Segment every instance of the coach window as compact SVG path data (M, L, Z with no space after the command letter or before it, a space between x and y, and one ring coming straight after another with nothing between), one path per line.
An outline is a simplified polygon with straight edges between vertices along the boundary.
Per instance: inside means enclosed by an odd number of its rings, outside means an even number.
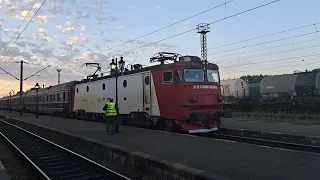
M172 72L171 71L169 72L164 72L163 75L163 83L167 84L172 83L173 78L172 77Z
M57 101L60 101L60 94L57 94Z
M53 95L53 102L57 101L56 100L56 98L54 97L56 97L54 93Z
M50 95L50 102L52 102L52 95Z
M174 79L176 83L182 82L182 72L179 70L175 70L174 73Z
M63 93L63 101L65 101L66 97L66 93L64 91Z

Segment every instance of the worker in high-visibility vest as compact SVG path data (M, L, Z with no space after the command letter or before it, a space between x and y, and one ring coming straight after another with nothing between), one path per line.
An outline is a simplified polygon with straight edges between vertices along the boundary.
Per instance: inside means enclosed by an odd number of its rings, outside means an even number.
M114 103L112 98L110 98L106 104L103 109L105 111L106 121L106 126L107 134L114 134L115 132L115 124L118 113L117 114L117 109L115 103Z

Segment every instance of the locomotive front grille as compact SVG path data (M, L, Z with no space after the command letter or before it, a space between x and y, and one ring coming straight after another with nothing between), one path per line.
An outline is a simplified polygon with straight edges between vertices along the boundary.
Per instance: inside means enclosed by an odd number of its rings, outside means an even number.
M203 126L205 127L203 128L209 129L211 128L212 120L211 116L210 118L210 113L206 112L193 112L195 113L190 113L190 119L192 124L196 124L197 121L201 121Z

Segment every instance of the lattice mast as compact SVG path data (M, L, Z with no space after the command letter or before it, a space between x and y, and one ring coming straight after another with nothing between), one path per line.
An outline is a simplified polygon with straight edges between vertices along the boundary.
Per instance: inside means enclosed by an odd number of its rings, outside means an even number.
M201 45L201 60L206 63L207 63L207 42L206 35L209 31L210 33L210 24L202 23L200 24L198 24L196 28L197 29L197 33L201 34L200 35Z

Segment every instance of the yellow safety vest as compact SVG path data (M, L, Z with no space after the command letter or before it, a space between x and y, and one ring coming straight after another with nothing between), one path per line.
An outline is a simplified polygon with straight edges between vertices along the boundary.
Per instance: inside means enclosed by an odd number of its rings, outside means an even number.
M117 112L115 107L115 103L113 102L108 102L107 104L106 102L107 108L106 112L105 110L105 115L108 116L117 116Z

